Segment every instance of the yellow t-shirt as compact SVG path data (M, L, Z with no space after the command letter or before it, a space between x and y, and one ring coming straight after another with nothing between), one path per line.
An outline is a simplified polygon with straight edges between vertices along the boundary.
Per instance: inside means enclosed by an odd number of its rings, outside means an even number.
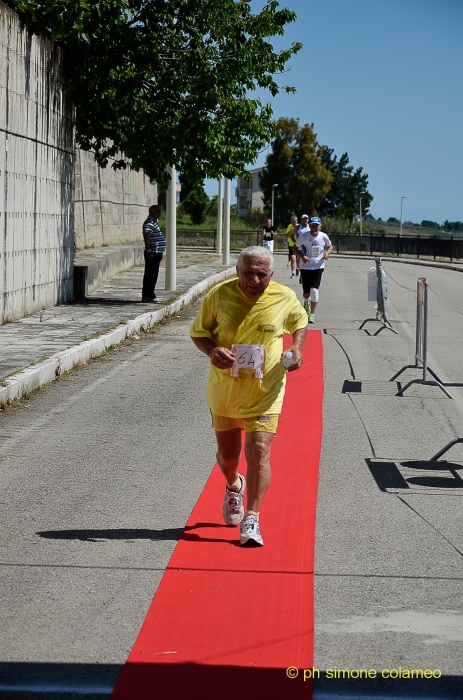
M280 414L286 382L285 371L280 360L283 349L283 334L294 332L307 326L307 315L297 299L294 291L272 280L263 294L256 300L248 299L241 290L237 277L219 284L207 294L190 330L190 336L210 338L216 345L231 349L233 344L261 344L265 346L263 379L256 378L253 370L239 370L239 377L232 377L229 369L221 370L211 364L206 393L206 401L212 412L217 415L239 418L253 417L268 414Z
M294 246L295 242L295 241L290 238L291 233L293 226L291 223L287 228L286 231L286 235L288 238L288 244L290 247Z

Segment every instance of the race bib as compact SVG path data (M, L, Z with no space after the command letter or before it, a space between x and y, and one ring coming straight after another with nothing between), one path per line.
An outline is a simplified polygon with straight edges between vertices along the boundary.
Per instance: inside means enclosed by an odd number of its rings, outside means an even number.
M317 245L312 245L311 248L311 253L310 257L313 258L315 258L319 256L321 252L321 246Z
M265 345L243 344L233 344L231 349L235 354L235 360L233 365L231 368L231 376L235 377L239 377L239 369L254 370L256 378L262 378L265 353Z

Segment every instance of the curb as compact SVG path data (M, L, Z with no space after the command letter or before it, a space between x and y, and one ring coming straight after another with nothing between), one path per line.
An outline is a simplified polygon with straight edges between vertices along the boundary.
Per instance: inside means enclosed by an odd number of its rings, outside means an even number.
M0 386L0 407L4 406L15 399L19 399L25 394L55 380L63 373L71 369L78 364L82 364L99 355L109 348L122 342L138 331L148 328L157 323L167 316L178 311L185 305L218 283L236 274L236 267L231 267L221 272L217 273L193 286L189 291L180 297L173 303L158 310L142 314L111 331L62 351L41 362L32 365L4 380Z

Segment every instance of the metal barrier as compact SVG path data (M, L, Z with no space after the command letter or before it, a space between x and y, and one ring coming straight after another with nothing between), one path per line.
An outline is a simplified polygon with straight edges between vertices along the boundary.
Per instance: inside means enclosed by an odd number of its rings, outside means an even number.
M454 445L459 443L463 443L463 438L458 438L456 439L455 439L449 443L435 455L428 461L436 461Z
M416 330L415 365L406 365L389 380L394 381L405 369L415 369L422 366L422 379L416 379L412 380L403 388L398 391L396 396L402 396L406 389L413 384L433 385L439 387L451 400L453 397L444 386L439 378L427 364L427 342L428 320L428 282L427 278L419 278L417 281L417 301ZM428 372L433 376L435 380L430 380L426 378Z
M359 329L363 329L365 324L370 321L378 321L382 323L382 327L377 330L373 335L377 335L385 328L390 329L393 333L398 334L398 331L394 329L388 318L385 306L385 299L387 296L386 281L386 277L381 265L381 259L378 257L375 258L376 288L376 318L369 318L362 322Z

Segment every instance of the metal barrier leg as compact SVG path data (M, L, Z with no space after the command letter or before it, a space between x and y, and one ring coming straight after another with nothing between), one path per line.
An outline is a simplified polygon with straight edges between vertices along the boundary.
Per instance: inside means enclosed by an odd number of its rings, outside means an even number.
M393 333L398 334L398 331L395 329L393 327L388 320L384 320L383 323L382 327L377 330L373 335L375 336L379 334L382 330L387 329L391 330Z
M415 379L410 381L405 387L397 392L396 396L402 396L406 389L413 384L431 385L438 386L451 400L453 397L447 390L439 381L419 379Z
M436 461L446 452L454 445L459 443L463 443L463 438L457 438L449 443L441 450L428 461Z
M405 366L394 375L389 381L394 381L401 373L407 369L414 369L418 368L418 365L416 364L414 365L407 365Z

